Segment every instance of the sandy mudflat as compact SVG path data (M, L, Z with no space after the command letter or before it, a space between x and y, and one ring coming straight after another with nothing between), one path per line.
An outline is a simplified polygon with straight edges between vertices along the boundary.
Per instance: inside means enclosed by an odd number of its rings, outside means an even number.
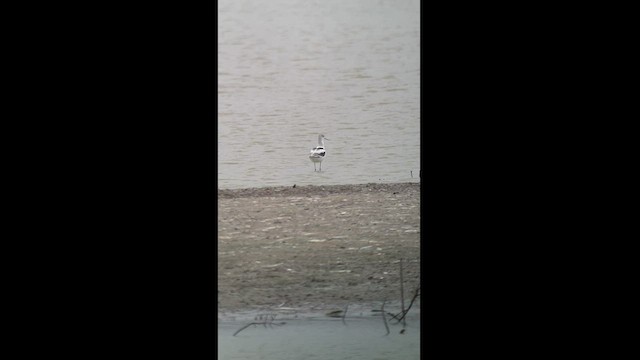
M380 304L383 300L400 301L399 260L403 258L405 297L406 303L420 283L420 183L415 183L280 187L228 190L218 190L218 309L223 312L250 309L258 310L280 306L305 309L340 308L347 304Z

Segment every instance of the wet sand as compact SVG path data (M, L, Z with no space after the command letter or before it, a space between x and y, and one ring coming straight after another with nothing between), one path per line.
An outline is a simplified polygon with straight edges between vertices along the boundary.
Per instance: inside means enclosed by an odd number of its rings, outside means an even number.
M344 308L348 303L379 308L382 301L400 301L400 259L403 259L405 304L409 302L420 281L420 183L415 183L280 187L225 190L218 190L218 315L246 310L258 311L269 309L298 309L302 311L319 311ZM419 306L419 297L414 306Z

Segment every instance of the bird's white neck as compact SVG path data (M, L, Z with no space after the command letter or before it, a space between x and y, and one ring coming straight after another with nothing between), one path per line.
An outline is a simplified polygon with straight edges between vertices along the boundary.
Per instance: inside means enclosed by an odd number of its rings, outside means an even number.
M320 135L319 134L318 141L318 146L320 146L324 147L324 138Z

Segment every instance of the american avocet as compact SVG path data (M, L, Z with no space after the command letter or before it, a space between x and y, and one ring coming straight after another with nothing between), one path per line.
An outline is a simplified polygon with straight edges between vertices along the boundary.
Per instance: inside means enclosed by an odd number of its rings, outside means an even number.
M316 163L320 163L320 172L321 170L321 163L325 157L326 153L324 143L324 139L329 140L324 135L320 134L318 137L318 146L312 149L309 156L310 160L314 163L314 171L316 171Z

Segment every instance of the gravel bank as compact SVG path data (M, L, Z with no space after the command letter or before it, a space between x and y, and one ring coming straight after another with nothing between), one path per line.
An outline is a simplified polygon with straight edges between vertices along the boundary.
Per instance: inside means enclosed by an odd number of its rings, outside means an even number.
M399 260L403 258L404 270L405 303L420 283L420 183L415 183L280 187L224 190L218 190L218 311L234 311L246 309L262 309L282 306L306 309L334 308L356 303L361 304L400 300L399 283Z

